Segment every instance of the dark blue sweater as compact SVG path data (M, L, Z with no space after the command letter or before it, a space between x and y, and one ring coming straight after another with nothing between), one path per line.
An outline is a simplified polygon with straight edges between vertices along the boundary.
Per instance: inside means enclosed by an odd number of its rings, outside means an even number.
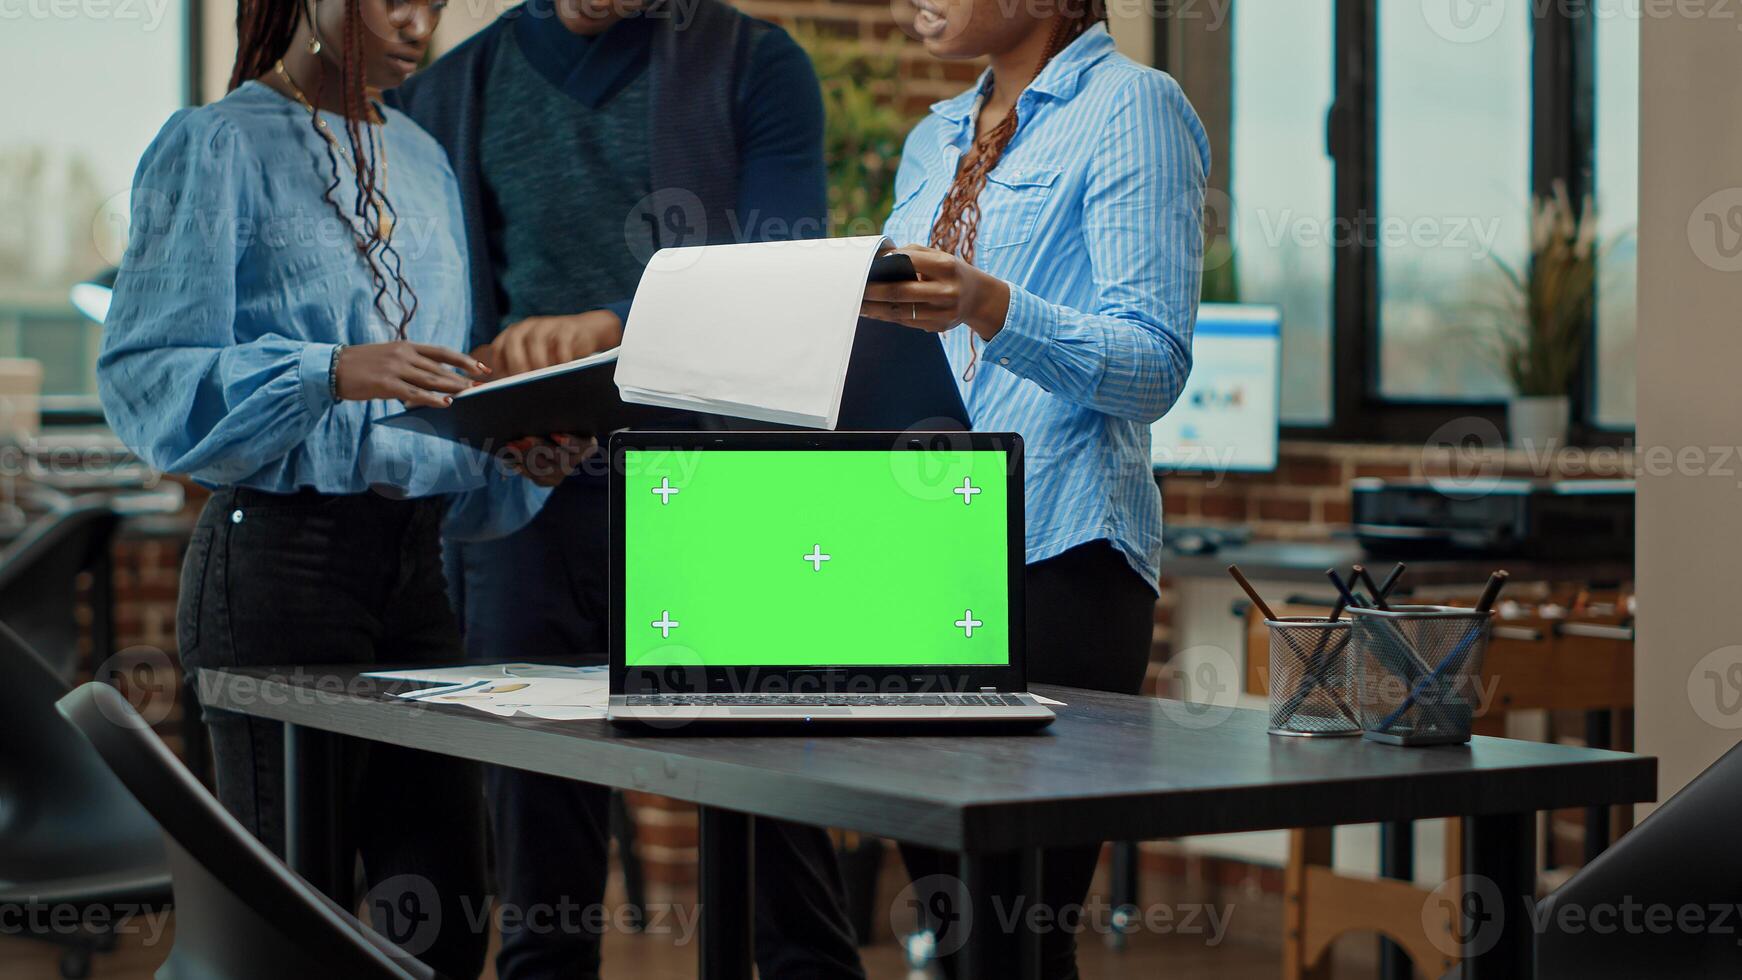
M445 146L460 184L472 268L474 341L486 342L498 332L507 303L492 268L491 241L503 238L483 180L480 143L492 97L492 69L507 43L516 43L540 76L575 103L577 113L589 114L646 73L650 87L645 135L651 215L645 223L654 240L642 243L640 262L657 246L701 244L700 228L711 242L820 237L826 233L826 175L822 149L823 109L817 80L807 56L783 30L711 0L673 6L685 17L664 16L658 7L591 40L572 35L549 12L549 0L527 0L387 96ZM584 187L584 175L557 173L538 193L561 196L567 186ZM595 218L615 229L633 225L620 210ZM602 304L625 316L629 299ZM545 247L559 251L575 243L552 241ZM635 136L617 131L609 137L618 141Z

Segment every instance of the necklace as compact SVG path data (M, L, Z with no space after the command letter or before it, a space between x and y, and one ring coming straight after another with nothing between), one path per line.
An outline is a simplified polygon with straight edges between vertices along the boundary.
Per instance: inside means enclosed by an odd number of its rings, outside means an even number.
M371 192L369 202L376 219L376 225L384 242L390 242L394 228L394 221L387 204L389 173L387 142L380 126L371 121L368 127L371 155L378 161L379 187ZM342 148L327 124L279 59L274 69L290 89L296 101L309 111L317 130L358 181L362 180L352 155Z

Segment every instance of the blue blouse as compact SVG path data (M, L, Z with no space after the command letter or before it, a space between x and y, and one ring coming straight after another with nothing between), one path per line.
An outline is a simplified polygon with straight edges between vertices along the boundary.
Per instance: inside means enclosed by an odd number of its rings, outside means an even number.
M116 284L97 372L104 411L117 434L149 464L209 486L238 485L277 493L306 488L338 494L378 491L411 498L454 492L447 532L461 538L506 534L531 519L547 494L529 481L504 473L489 456L444 440L373 423L404 408L397 400L336 401L328 385L335 345L393 341L396 329L375 308L375 286L346 223L321 196L332 177L325 140L313 129L305 108L252 80L216 103L180 111L167 123L143 156L133 185L131 237ZM408 330L411 340L465 350L469 339L469 281L457 184L442 149L404 114L386 108L384 174L396 216L393 242L419 306ZM348 214L357 189L341 155L333 197ZM323 112L331 132L345 145L342 116Z
M976 430L1018 432L1025 438L1028 562L1038 562L1090 541L1109 540L1153 587L1157 581L1162 540L1161 503L1150 462L1151 424L1171 407L1188 377L1201 280L1203 199L1210 160L1206 132L1178 85L1167 75L1118 55L1106 28L1097 24L1055 56L1019 97L1017 130L981 192L975 265L1010 283L1009 312L1000 332L978 350L979 366L971 382L958 382ZM883 232L897 244L925 243L962 157L973 141L981 85L934 106L907 138L895 185L897 203ZM942 336L946 351L960 378L971 358L970 331L959 327Z

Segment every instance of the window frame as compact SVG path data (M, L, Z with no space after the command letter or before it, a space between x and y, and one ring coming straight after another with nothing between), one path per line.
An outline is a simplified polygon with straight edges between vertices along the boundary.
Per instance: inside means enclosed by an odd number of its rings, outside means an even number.
M1390 399L1380 395L1380 248L1377 234L1339 235L1333 250L1330 422L1326 424L1282 424L1284 440L1404 443L1423 442L1448 423L1475 418L1505 431L1506 401ZM1596 12L1590 5L1533 4L1531 49L1531 192L1546 195L1562 180L1576 202L1595 186ZM1327 150L1333 164L1333 218L1342 226L1373 233L1380 219L1378 0L1334 0L1333 103L1326 122ZM1624 445L1633 439L1633 428L1607 428L1596 424L1596 318L1594 310L1583 325L1587 343L1570 393L1569 445ZM1171 17L1178 14L1170 3L1155 19L1155 61L1168 69ZM1227 77L1232 78L1231 44L1225 46Z

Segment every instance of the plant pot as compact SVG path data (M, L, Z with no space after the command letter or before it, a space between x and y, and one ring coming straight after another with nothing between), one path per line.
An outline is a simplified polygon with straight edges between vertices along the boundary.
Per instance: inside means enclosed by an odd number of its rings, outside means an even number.
M1542 451L1563 447L1566 443L1570 406L1568 396L1516 396L1511 399L1508 414L1509 441L1512 448Z

